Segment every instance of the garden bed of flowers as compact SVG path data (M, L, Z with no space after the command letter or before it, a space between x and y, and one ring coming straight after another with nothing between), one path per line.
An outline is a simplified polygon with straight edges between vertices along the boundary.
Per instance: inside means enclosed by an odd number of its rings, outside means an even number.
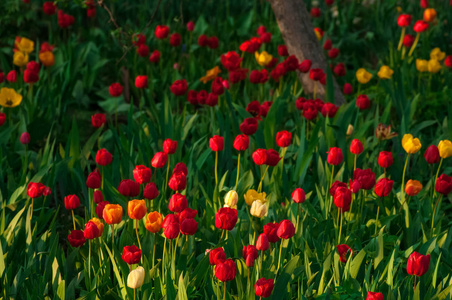
M0 3L0 163L0 299L439 299L452 299L452 83L452 0L403 1L335 0L304 1L328 67L322 70L310 57L298 58L287 50L274 15L269 1L178 1L76 1L6 0ZM314 85L314 93L307 93L298 76L308 76ZM334 98L336 82L344 96L345 104Z

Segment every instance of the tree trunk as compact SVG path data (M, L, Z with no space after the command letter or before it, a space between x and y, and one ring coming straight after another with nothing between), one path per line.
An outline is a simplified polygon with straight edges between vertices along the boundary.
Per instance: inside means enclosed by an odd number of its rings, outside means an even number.
M304 0L269 0L275 15L279 27L289 53L295 55L300 62L309 58L312 62L312 68L321 68L325 73L328 65L322 48L314 32L314 28L310 20L310 16L303 1ZM298 76L306 93L313 94L314 88L314 82L309 78L309 74L304 74L299 72ZM334 78L334 102L338 104L346 103L341 89ZM325 99L326 95L326 87L317 82L317 95L321 98Z

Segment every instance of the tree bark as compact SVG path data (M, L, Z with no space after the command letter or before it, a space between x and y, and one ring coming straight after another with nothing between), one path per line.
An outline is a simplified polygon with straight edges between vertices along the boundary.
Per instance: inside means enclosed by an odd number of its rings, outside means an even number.
M303 1L304 0L269 0L271 4L274 13L283 38L287 47L289 54L295 55L300 62L309 58L312 62L312 68L321 68L325 73L328 65L322 48L314 32L314 28L310 20L310 16ZM298 76L306 93L313 94L314 88L314 82L309 78L309 74L304 74L298 71ZM338 105L346 102L339 86L333 76L334 84L334 102ZM326 95L326 87L317 82L317 95L321 98L325 99Z

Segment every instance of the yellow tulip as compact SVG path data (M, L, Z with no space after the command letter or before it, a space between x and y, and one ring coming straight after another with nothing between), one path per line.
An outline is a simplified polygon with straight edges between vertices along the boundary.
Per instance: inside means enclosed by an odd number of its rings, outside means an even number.
M251 206L253 202L257 200L261 200L262 202L266 202L265 196L266 198L266 194L265 192L259 193L255 190L253 189L249 189L244 196L245 200L245 201L247 204L247 205Z
M260 66L266 66L272 61L273 57L273 56L265 51L263 51L259 54L258 52L255 52L255 58L257 62Z
M34 42L26 38L22 37L23 38L16 38L15 46L22 52L29 54L34 50Z
M402 145L405 151L409 154L413 154L419 151L420 150L422 145L421 144L420 140L418 138L414 138L411 134L405 134L402 139Z
M268 208L265 202L264 202L260 200L257 200L253 202L251 206L250 213L251 215L256 217L261 218L267 215L268 213Z
M430 53L430 59L435 59L439 61L441 61L446 57L446 53L441 51L440 48L436 47Z
M130 272L127 278L127 286L130 288L135 289L140 288L143 284L145 275L145 271L143 267L139 266L138 267Z
M393 71L389 66L383 65L380 69L378 73L377 74L379 78L384 79L390 79L392 76L394 72Z
M369 82L373 75L366 70L367 69L361 68L357 70L356 75L357 80L362 84L365 84Z
M347 129L346 134L348 136L352 135L352 134L354 130L354 129L353 125L349 124Z
M205 76L201 77L200 80L201 81L205 84L210 81L215 79L221 71L219 67L217 66L215 66L215 67L207 71Z
M442 158L447 158L451 156L452 156L452 142L449 140L443 140L439 142L438 147L441 159Z
M28 63L29 59L28 54L25 53L20 51L16 51L13 56L13 64L19 67L23 67L24 66Z
M14 107L19 106L22 100L22 95L15 92L15 91L16 90L4 87L0 89L0 105L4 107Z
M427 72L428 70L428 62L427 60L417 59L416 60L416 67L419 72Z
M238 195L236 191L232 190L225 195L224 199L225 205L227 205L229 207L233 207L237 205L238 199Z
M432 59L428 61L428 71L431 73L436 73L440 71L442 67L438 60L434 59Z

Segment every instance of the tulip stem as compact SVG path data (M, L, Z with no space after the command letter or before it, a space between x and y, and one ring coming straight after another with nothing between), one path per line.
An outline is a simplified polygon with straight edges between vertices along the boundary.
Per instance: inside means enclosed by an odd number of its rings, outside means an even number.
M90 283L91 285L90 275L91 267L90 269L91 263L91 239L89 239L89 252L88 263L88 267L89 277Z
M268 164L264 172L263 173L262 178L261 176L260 182L258 188L258 193L260 193L262 188L262 183L265 176L268 170L269 166ZM261 174L262 172L262 166L261 168Z
M30 222L31 222L33 214L34 199L35 198L31 198L31 209L30 218Z
M287 149L287 147L284 147L282 151L281 166L281 180L282 182L282 178L284 170L284 160Z
M436 183L439 173L443 160L443 158L441 158L438 168L436 173L435 180L432 185L433 187L433 198L435 195L435 187Z
M420 33L417 33L415 40L408 54L409 58L411 56L414 51L414 50L417 45L419 41L420 35Z
M167 168L166 177L166 181L164 189L165 192L163 196L165 196L168 184L168 179L170 164L170 160L171 156L169 155L168 154Z
M153 248L152 263L152 268L154 268L155 255L156 247L156 233L154 233L154 243Z
M408 152L404 167L403 172L402 178L401 195L402 203L406 202L405 201L405 199L404 184L405 176L408 162L409 160L409 154Z
M439 203L442 198L442 194L440 195L439 195L436 203L435 206L433 213L432 220L431 231L432 229L432 235L433 237L434 223L436 212L437 207Z
M134 300L136 299L136 289L133 289L134 295Z
M224 285L224 289L223 300L227 299L226 298L226 287L227 283L225 280Z
M300 208L300 204L297 204L297 214L296 225L296 229L298 232L299 220Z
M217 173L218 163L218 151L216 151L215 154L215 181L217 187L218 184L218 177Z
M378 205L376 218L375 227L375 237L377 234L378 226L378 222L379 214L380 206Z
M165 258L166 246L166 242L167 240L165 236L164 247L163 251L162 264L162 279L164 283L165 281L165 277L164 273L165 269Z
M104 166L102 166L102 174L101 187L102 191L104 191L103 186L104 188Z
M74 210L71 210L72 214L73 224L74 230L76 230L75 218L74 214Z
M338 241L338 245L339 245L341 240L342 224L343 216L342 207L340 210L341 214L340 215L340 223L339 232Z
M414 291L416 287L417 278L416 274L415 276L413 289Z
M114 256L114 224L110 225L112 226L112 248L113 258Z
M115 127L117 130L118 125L118 121L117 106L117 97L113 98L115 99Z
M237 171L236 182L234 190L238 189L237 188L239 178L240 164L240 157L241 153L239 151L238 158L238 162Z
M397 50L400 51L401 47L402 47L405 34L405 32L406 28L404 26L402 29L401 35L398 46Z
M355 154L354 157L354 172L356 170L357 158L357 154Z
M281 261L281 255L283 246L282 242L283 244L283 240L281 240L280 251L279 251L278 266L276 274L277 273L278 273L280 267Z
M142 249L139 236L138 230L139 224L138 225L138 220L135 220L135 229L138 242L139 247L140 251Z

